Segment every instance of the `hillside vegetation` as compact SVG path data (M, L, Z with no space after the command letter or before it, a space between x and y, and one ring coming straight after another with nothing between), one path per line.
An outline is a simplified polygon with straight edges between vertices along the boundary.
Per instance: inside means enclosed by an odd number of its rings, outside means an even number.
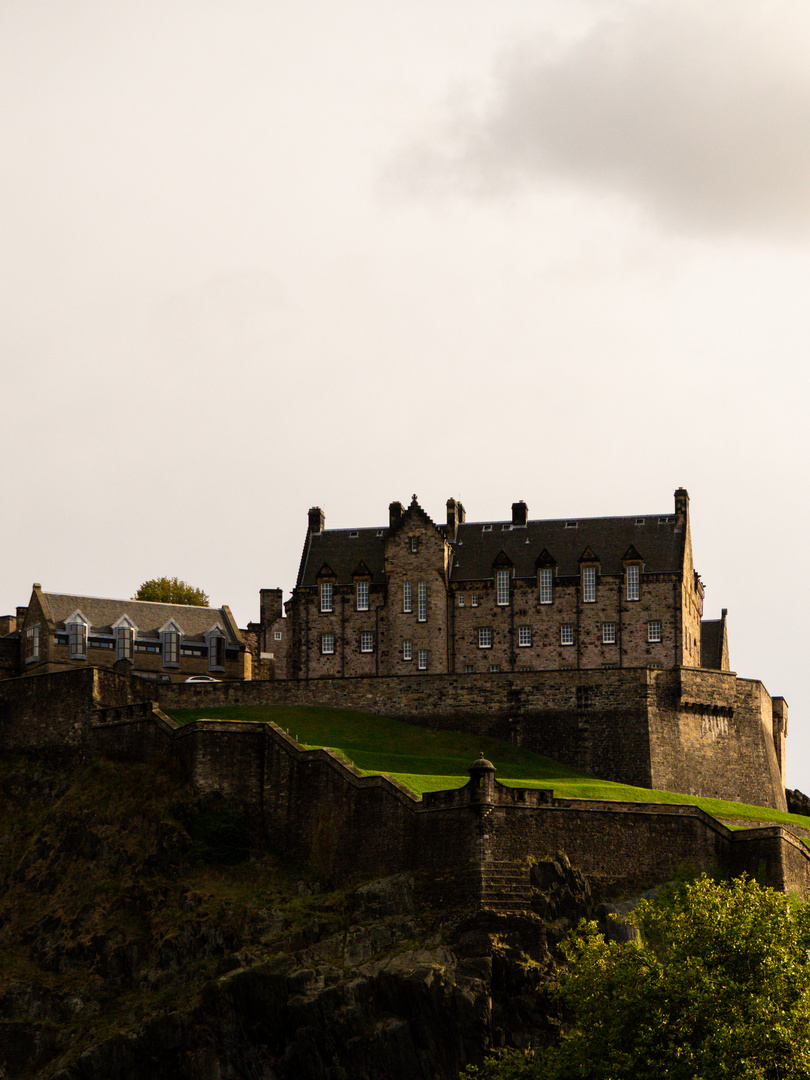
M480 1062L488 1046L547 1040L552 1008L540 989L554 966L548 948L589 909L588 887L564 860L552 860L545 873L548 929L535 913L521 916L422 907L415 882L406 875L332 889L312 871L269 849L241 808L217 796L197 796L175 772L158 766L97 761L73 770L19 756L0 760L0 1076L17 1080L251 1080L453 1080L468 1062Z
M558 797L697 805L716 818L776 822L807 828L809 818L757 806L638 787L604 781L510 743L454 731L436 730L358 711L311 706L229 706L210 709L166 710L180 725L203 719L275 723L305 747L330 747L367 774L388 774L417 793L460 787L469 780L468 766L482 754L496 766L496 779L505 785L553 789Z

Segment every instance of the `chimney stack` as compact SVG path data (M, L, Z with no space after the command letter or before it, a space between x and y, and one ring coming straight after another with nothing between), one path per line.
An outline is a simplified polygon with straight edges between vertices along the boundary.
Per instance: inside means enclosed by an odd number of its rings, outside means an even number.
M688 521L688 515L689 497L686 488L679 488L674 492L675 502L675 531L685 531Z
M323 512L320 507L313 507L308 512L308 526L310 533L319 533L323 531L325 522L325 517Z
M451 541L455 536L458 525L464 523L465 519L465 511L463 505L451 497L446 503L447 511L447 535Z
M512 503L512 526L525 526L527 523L528 511L527 504L523 501Z
M397 501L389 504L389 526L392 528L398 523L402 516L404 511L401 503Z

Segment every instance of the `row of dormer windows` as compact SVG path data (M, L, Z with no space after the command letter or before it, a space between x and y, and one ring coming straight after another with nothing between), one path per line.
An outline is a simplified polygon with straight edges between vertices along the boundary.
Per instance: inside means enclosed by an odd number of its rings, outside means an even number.
M67 623L67 632L54 633L54 643L59 646L68 646L70 659L87 659L88 648L99 649L115 649L117 659L126 659L132 661L134 652L161 653L164 666L178 666L180 655L191 657L208 657L210 670L224 668L226 653L226 639L223 635L212 634L205 645L196 646L185 645L181 648L182 635L176 631L163 631L160 636L160 643L135 642L135 631L129 626L115 627L113 637L90 636L87 624L80 622ZM25 662L34 662L40 659L40 626L37 624L27 629L25 641Z

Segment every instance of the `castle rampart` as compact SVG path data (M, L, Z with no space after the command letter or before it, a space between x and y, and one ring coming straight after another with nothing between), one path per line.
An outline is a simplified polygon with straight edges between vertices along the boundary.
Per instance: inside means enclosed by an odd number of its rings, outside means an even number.
M0 751L58 752L78 759L93 754L178 762L198 791L221 793L242 803L267 842L335 880L354 875L381 875L406 870L419 874L436 902L452 899L466 903L531 904L531 861L555 856L560 849L602 888L631 889L644 882L667 879L681 867L759 874L775 887L810 893L810 855L786 829L776 826L734 832L695 807L555 798L550 791L506 787L494 781L494 768L483 760L471 767L471 781L460 789L429 794L422 800L386 777L365 777L330 750L306 750L273 724L200 721L180 728L157 708L138 700L131 681L115 672L81 671L5 681L0 687ZM496 883L506 867L513 883L507 897Z
M759 681L739 679L734 673L685 668L663 670L644 667L621 669L344 678L194 685L148 686L143 689L166 708L251 704L280 705L307 704L353 708L439 728L452 728L504 739L610 780L683 793L736 800L785 810L783 763L788 706L779 698L775 723L771 697Z

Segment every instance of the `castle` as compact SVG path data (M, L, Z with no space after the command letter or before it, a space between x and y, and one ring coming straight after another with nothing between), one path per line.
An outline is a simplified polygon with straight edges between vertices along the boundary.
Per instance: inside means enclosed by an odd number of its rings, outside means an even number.
M787 705L755 680L740 678L730 669L725 609L720 620L702 620L703 586L693 564L688 492L677 489L672 513L625 517L531 520L525 502L513 503L510 521L468 522L462 504L448 499L446 521L437 526L414 498L408 507L392 502L386 527L327 530L321 508L311 508L297 581L283 618L280 589L261 589L260 621L240 632L229 611L46 593L36 584L28 606L17 611L16 630L0 638L0 660L7 676L97 666L165 684L164 698L180 705L194 693L208 704L314 702L375 711L415 723L458 728L509 740L612 781L784 808ZM221 681L196 691L184 682L193 675Z

